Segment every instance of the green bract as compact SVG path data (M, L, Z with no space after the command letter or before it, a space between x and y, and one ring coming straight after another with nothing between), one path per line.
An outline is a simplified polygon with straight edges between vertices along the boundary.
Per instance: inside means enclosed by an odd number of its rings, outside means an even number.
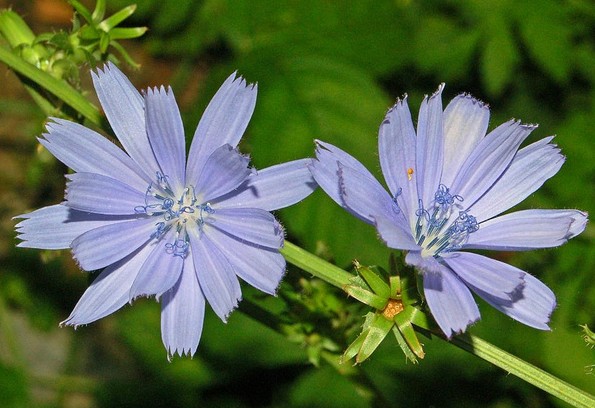
M418 358L424 358L425 353L412 324L417 323L427 328L429 324L426 316L417 307L421 303L419 297L410 293L417 293L412 281L412 273L401 278L396 268L395 258L391 256L390 275L378 267L367 267L360 265L356 260L355 267L358 275L352 278L349 284L343 288L349 295L366 304L375 308L376 312L371 312L366 315L361 334L356 339L347 349L343 356L344 361L349 360L355 357L357 363L361 363L371 355L391 330L407 359L415 363Z

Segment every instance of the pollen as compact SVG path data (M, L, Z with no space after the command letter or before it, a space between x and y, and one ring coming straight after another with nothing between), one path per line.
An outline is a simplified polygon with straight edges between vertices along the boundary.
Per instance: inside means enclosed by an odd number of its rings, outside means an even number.
M392 321L393 317L404 310L404 308L403 304L401 300L391 299L389 299L388 303L384 309L382 311L383 316Z
M409 181L413 180L412 179L412 175L414 174L414 169L412 168L408 168L407 171L407 176Z

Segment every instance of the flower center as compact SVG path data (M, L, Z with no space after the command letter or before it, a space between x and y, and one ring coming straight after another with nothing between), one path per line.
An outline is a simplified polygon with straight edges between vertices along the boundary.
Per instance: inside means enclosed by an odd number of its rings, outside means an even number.
M475 217L467 212L460 203L464 201L463 197L456 195L452 195L447 187L441 184L436 191L433 201L428 208L424 208L422 200L419 201L419 208L416 212L417 220L414 233L417 243L422 249L421 253L422 257L432 256L437 257L443 252L447 252L459 249L468 241L468 235L480 229Z
M166 252L176 256L186 257L189 247L189 240L187 228L196 227L201 231L206 219L215 212L209 203L200 203L197 197L193 186L186 187L179 196L176 196L169 183L167 176L157 171L156 181L149 184L145 196L145 204L135 208L136 213L157 217L159 221L155 223L156 228L150 237L158 241L173 228L175 229L175 237L173 241L165 244Z

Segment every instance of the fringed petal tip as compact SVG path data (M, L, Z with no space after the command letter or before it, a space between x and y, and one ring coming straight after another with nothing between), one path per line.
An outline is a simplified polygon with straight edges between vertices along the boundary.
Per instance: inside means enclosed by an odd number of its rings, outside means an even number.
M197 350L198 346L198 344L196 347L188 348L176 348L172 349L172 348L166 346L167 350L167 360L171 363L176 356L177 355L182 358L187 357L188 357L192 359Z
M470 94L465 92L458 95L450 102L454 102L456 99L465 100L463 101L473 104L471 105L476 105L481 109L488 111L490 110L490 108L489 104L480 100L476 98Z
M435 97L440 97L442 92L444 89L446 84L443 81L438 87L436 91L431 95L430 94L429 98L427 96L427 94L425 99L432 99L437 98Z

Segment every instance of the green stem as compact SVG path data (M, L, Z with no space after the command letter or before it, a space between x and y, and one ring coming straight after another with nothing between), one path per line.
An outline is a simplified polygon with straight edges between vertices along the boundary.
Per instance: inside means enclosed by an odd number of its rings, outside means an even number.
M0 47L0 60L17 73L27 78L56 96L94 124L100 124L101 116L99 110L80 93L62 80L57 79L25 61L4 47Z
M562 400L576 407L581 407L588 408L595 407L595 397L580 389L563 381L549 373L473 335L467 334L453 337L449 342L460 348L495 365L512 374Z
M288 262L317 277L341 289L350 283L350 279L354 276L346 271L318 257L287 241L286 240L281 252Z
M567 383L537 367L473 335L464 334L453 338L448 342L510 373L560 399L576 407L588 408L595 407L595 397ZM349 283L353 275L286 241L282 253L288 262L335 286L342 288ZM420 312L413 323L420 325L423 335L430 326L426 323L428 316Z

